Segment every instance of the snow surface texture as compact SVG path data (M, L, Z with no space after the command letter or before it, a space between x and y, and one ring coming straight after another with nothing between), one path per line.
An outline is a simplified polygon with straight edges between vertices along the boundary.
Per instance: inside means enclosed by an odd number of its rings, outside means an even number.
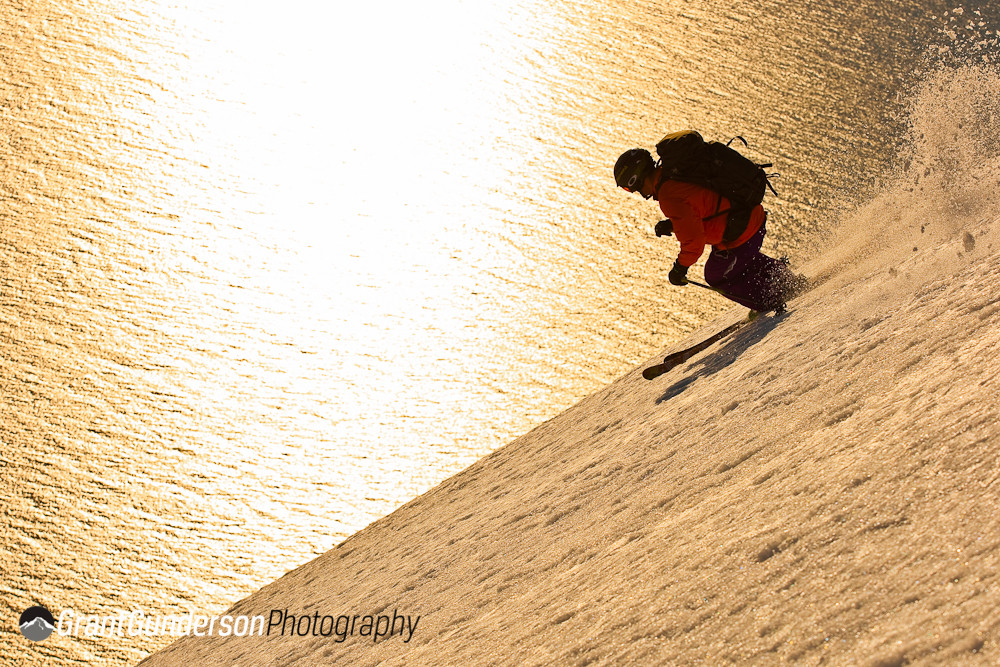
M996 115L1000 77L983 70L964 70L929 81L913 110L914 153L898 181L842 219L836 250L805 269L829 280L793 303L791 313L761 319L651 383L635 371L234 606L232 614L268 614L272 608L308 614L420 614L413 640L321 637L184 638L143 665L190 665L749 664L1000 664L1000 375L995 366L1000 343L1000 174ZM691 342L722 327L716 323L691 336Z

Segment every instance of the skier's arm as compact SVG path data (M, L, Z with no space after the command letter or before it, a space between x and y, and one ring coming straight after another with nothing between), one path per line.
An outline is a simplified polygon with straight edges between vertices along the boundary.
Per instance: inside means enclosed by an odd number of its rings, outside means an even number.
M690 267L699 259L703 252L706 242L704 223L691 206L685 199L677 198L665 198L661 197L659 203L664 215L671 219L673 223L673 231L681 246L681 251L676 261L683 266Z

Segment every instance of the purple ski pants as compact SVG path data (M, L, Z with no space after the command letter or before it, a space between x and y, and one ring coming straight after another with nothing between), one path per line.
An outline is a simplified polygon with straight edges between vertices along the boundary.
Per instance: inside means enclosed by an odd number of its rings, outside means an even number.
M752 310L765 311L774 309L783 302L783 295L791 274L785 263L762 254L760 250L766 232L765 225L745 243L735 248L724 250L713 249L705 265L704 273L707 284L725 292L728 298Z

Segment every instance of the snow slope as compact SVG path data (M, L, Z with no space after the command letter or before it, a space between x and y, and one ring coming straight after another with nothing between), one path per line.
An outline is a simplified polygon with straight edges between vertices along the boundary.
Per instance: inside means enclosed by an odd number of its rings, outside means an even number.
M1000 161L974 143L935 141L934 133L983 134L961 110L936 108L926 130L914 115L914 152L907 171L877 197L842 217L836 249L806 269L831 277L781 316L764 318L650 383L636 370L234 606L229 614L268 614L273 608L303 614L420 614L412 640L321 637L184 638L141 664L158 665L772 664L1000 664L1000 376L995 367L1000 340ZM948 77L950 86L978 86L972 72ZM690 337L692 341L723 326L719 321Z

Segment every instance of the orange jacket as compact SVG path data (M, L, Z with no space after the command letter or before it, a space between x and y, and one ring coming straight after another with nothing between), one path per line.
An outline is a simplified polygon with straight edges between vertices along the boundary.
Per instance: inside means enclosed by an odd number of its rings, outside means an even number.
M697 185L666 179L657 189L657 200L664 215L672 220L674 233L679 241L681 250L677 260L681 265L689 267L696 263L703 253L706 244L721 250L731 249L743 244L759 231L765 220L764 209L759 205L752 211L747 229L734 241L727 243L722 242L729 214L712 217L717 211L726 211L730 206L728 199L719 197L717 193Z

